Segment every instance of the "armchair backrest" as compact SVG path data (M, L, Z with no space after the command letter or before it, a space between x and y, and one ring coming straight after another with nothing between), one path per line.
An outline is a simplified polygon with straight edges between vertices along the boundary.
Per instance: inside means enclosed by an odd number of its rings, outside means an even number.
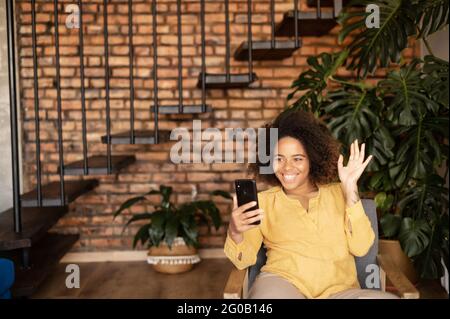
M366 286L366 281L367 275L374 270L366 267L369 265L377 265L378 243L378 226L376 208L374 201L370 199L362 199L362 203L364 210L368 217L371 223L373 230L375 234L375 238L374 242L372 246L366 255L362 257L355 257L355 260L357 271L358 280L360 284L361 288L370 288ZM255 279L258 274L259 274L262 267L266 262L266 248L262 245L259 251L257 256L257 260L255 264L249 267L248 272L248 290L249 290Z

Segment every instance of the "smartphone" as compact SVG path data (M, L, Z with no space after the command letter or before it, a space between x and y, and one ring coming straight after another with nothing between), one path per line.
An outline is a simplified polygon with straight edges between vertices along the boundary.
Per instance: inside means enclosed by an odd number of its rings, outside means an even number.
M235 181L235 189L236 193L237 201L239 207L249 202L256 201L257 205L245 211L255 210L259 208L256 184L255 180L251 179L239 179ZM258 220L250 225L260 225L260 220Z

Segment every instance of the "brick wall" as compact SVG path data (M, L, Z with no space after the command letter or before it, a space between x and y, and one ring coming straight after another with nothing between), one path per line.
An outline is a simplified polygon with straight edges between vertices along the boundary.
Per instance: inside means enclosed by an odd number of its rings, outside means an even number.
M174 187L176 202L188 201L195 191L200 199L213 189L232 191L234 179L246 177L245 164L172 164L169 159L169 152L172 142L158 145L113 145L113 155L135 154L137 161L117 175L99 176L100 184L94 191L79 198L70 205L70 213L58 223L55 230L64 233L80 233L80 240L73 249L79 251L112 250L130 249L132 238L137 226L131 227L122 232L122 228L129 215L122 216L113 221L112 213L128 196L140 194L163 183ZM260 78L247 89L211 90L207 91L207 101L213 108L213 112L194 117L189 115L160 116L160 129L172 129L179 126L191 127L193 118L202 119L203 127L258 127L278 114L286 104L285 98L291 83L306 66L307 56L337 50L336 29L330 35L317 38L303 38L303 47L290 58L280 61L254 62L254 71ZM53 1L37 0L37 40L42 161L43 182L58 180L57 126L53 14ZM103 0L83 1L85 73L88 141L89 155L106 154L106 146L99 141L106 131L103 31ZM65 28L66 15L64 8L75 1L60 0L60 31L64 154L66 163L82 158L80 79L78 30ZM111 0L108 7L111 79L111 103L112 133L129 130L128 9L126 0ZM32 189L35 184L34 104L31 35L31 8L29 0L19 0L17 4L17 12L24 163L24 190ZM133 0L133 23L136 129L152 128L149 111L153 96L152 22L150 0ZM158 0L158 51L159 97L163 104L177 104L177 99L176 1ZM199 2L183 0L183 70L184 96L187 102L200 102L201 92L195 88L201 65ZM225 43L224 8L223 1L206 1L207 72L224 72ZM246 38L246 0L230 1L231 41L232 53ZM253 0L253 25L254 39L268 39L270 35L269 0ZM202 247L222 247L226 230L226 224L209 236L203 228L200 240ZM283 13L293 7L292 1L278 0L276 4L276 20L280 22ZM218 201L224 221L228 221L230 206L226 201ZM247 72L247 63L232 61L232 72ZM135 208L132 213L141 212L152 207L148 205ZM419 53L407 49L407 57ZM80 177L67 177L68 181Z

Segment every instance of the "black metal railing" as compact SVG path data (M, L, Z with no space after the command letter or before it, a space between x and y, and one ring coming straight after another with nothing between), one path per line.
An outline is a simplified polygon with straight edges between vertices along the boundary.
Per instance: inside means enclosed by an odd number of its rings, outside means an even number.
M34 107L35 131L35 140L36 156L35 163L36 167L37 199L38 205L41 206L42 204L42 184L41 163L40 158L41 154L40 149L40 118L39 95L38 66L37 56L36 39L36 5L35 0L31 0L31 12L32 34L32 46L33 68Z
M178 107L179 109L179 113L182 114L183 112L183 82L182 71L183 67L182 60L183 55L182 50L182 23L181 0L177 0L177 35L178 60L178 95L179 103Z
M8 69L9 91L10 114L11 148L12 178L13 206L13 228L16 233L20 233L22 230L20 196L20 179L19 156L18 130L17 101L16 67L15 54L15 39L14 16L14 0L6 0L6 17L7 35Z
M152 37L153 59L153 108L154 130L154 139L155 143L159 143L158 117L159 110L158 87L158 63L157 40L157 5L156 0L152 0Z
M133 36L133 19L132 0L128 0L128 42L129 64L129 72L130 94L130 139L132 144L136 143L135 142L135 129L134 125L135 119L135 114L134 101L135 97L134 76L134 59Z
M79 48L80 68L81 100L82 122L82 138L83 160L83 171L86 176L89 173L88 168L88 147L87 143L86 110L86 95L85 82L84 59L84 32L83 17L82 0L78 0L79 14ZM35 28L35 25L32 27Z
M111 122L110 99L110 80L109 57L109 40L108 17L108 0L103 0L103 36L105 61L104 62L105 84L105 98L106 120L106 137L107 159L107 173L111 175L112 169L112 159L111 155L112 151L111 134Z
M58 116L57 120L58 136L58 145L60 174L60 199L61 203L65 203L65 195L64 172L64 153L63 149L62 112L61 84L60 48L59 43L59 29L58 0L54 0L54 20L55 52L56 81L57 105L57 110Z

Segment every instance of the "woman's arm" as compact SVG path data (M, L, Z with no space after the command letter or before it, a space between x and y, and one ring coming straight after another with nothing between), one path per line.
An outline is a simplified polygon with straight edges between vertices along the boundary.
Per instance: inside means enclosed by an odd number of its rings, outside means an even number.
M356 256L361 256L365 255L373 243L375 236L369 220L364 211L359 195L357 182L360 177L372 158L371 154L364 162L365 144L362 144L360 151L357 139L351 144L350 151L350 157L346 167L343 166L343 156L339 155L338 166L339 177L341 181L341 188L344 195L346 208L345 221L345 229L350 251Z
M263 238L259 225L252 224L256 221L261 221L263 217L263 210L259 209L247 211L256 205L256 202L251 202L239 207L238 208L236 196L233 196L233 210L227 232L227 237L225 242L224 251L226 255L238 269L243 269L256 263L257 254L261 245Z
M242 239L238 244L234 241L229 232L227 232L227 237L225 243L224 250L225 254L235 266L239 269L244 269L256 263L257 254L261 246L263 241L263 237L261 231L259 227L255 227L242 233Z
M375 235L371 225L370 221L365 212L357 190L357 189L347 193L344 192L345 204L345 216L344 220L345 224L345 231L350 252L355 256L365 256L372 245L375 238Z

